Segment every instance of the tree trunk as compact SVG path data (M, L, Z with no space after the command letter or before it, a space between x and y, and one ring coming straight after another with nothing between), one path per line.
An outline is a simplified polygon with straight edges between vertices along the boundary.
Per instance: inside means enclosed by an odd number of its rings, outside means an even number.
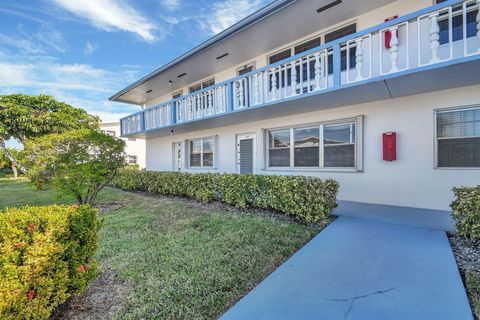
M11 168L13 172L15 180L17 177L18 179L18 171L16 166L14 165L12 165Z
M4 140L0 140L0 148L2 149L6 156L12 164L12 166L16 166L17 169L21 171L20 172L25 174L26 173L26 169L14 158L13 157L8 150L5 144L5 142Z

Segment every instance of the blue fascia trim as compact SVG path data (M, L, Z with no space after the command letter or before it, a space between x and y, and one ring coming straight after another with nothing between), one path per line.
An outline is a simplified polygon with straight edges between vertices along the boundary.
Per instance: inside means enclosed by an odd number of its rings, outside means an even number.
M278 1L277 1L246 18L207 41L159 69L153 72L110 97L109 100L113 101L131 89L145 82L169 68L208 47L208 46L226 39L235 33L261 20L267 15L279 10L288 5L299 0L288 0ZM464 0L450 0L425 8L409 14L369 28L353 34L314 48L273 64L268 65L262 68L254 70L250 72L223 82L218 84L219 85L241 78L273 68L279 65L293 61L299 58L316 52L324 49L329 48L356 38L411 20L423 15L457 4L464 2Z
M280 100L271 101L266 103L241 109L228 111L223 113L208 116L197 119L190 120L175 124L153 129L142 131L145 133L151 132L162 129L174 127L207 119L215 118L227 115L261 108L280 103L288 102L308 97L345 89L365 84L380 82L402 76L413 74L419 72L437 69L450 66L452 65L464 63L480 59L480 55L474 55L470 56L423 66L399 72L355 82L325 89L318 91L314 91L300 95L288 97ZM141 111L131 115L132 116L146 110ZM134 132L138 134L142 132ZM124 118L131 117L128 116ZM231 103L232 107L233 103Z
M277 0L270 4L269 4L238 22L216 35L190 50L168 63L154 71L118 92L109 98L111 102L130 90L144 83L153 77L174 66L194 55L218 43L227 39L237 33L264 19L265 18L289 5L298 1L299 0Z

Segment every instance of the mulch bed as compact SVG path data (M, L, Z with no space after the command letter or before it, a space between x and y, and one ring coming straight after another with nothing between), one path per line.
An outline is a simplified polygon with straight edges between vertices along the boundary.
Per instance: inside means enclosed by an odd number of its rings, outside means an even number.
M449 233L448 236L456 261L464 283L466 283L466 274L468 273L473 274L480 277L480 241L476 242L460 236L454 233ZM478 310L473 310L475 320L480 320L480 310L476 309ZM467 292L473 309L474 309L472 301L473 292L467 288ZM475 294L479 295L480 291Z
M107 270L103 270L92 284L83 292L80 295L74 296L55 310L55 312L50 319L53 320L67 319L72 320L96 320L113 319L116 313L121 309L123 304L122 297L126 297L133 287L129 284L118 280L113 272Z

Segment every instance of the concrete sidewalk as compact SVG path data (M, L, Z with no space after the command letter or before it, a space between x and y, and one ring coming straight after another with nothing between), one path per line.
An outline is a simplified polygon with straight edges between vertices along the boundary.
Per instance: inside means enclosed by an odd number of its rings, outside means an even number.
M373 320L377 319L426 320L469 320L473 318L466 294L445 231L394 224L342 216L337 219L222 316L221 320L242 319L324 319L358 319Z

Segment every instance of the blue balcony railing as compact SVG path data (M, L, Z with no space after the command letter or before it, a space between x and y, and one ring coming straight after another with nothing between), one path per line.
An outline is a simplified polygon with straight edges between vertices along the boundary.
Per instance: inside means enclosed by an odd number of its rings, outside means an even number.
M205 89L146 109L121 119L122 136L149 131L250 108L256 107L310 94L324 92L358 84L371 79L415 69L421 67L480 54L480 0L450 0L331 42L292 57L264 67Z

